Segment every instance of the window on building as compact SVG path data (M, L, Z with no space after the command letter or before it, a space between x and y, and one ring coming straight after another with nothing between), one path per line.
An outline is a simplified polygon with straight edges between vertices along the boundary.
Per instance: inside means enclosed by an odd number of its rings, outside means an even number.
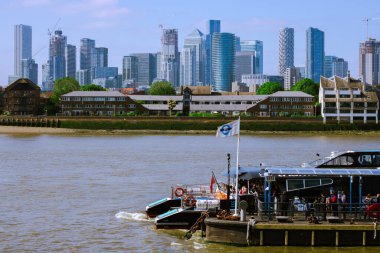
M260 109L267 109L267 105L265 104L260 104Z
M136 105L134 104L128 104L128 108L133 109L131 108L136 108Z
M324 98L335 98L336 96L332 94L326 94L325 93Z

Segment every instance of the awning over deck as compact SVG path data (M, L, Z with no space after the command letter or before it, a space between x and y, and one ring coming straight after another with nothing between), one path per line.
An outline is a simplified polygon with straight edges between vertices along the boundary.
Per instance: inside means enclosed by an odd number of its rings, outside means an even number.
M272 175L287 177L306 176L318 176L322 177L324 176L328 177L335 176L380 176L380 169L374 169L352 168L336 168L332 169L328 168L302 168L280 167L268 167L264 169L264 173L260 173L261 176Z

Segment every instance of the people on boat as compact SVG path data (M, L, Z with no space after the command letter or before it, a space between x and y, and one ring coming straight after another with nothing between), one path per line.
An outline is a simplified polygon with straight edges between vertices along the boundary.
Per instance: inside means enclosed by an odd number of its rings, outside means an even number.
M372 198L371 194L367 194L367 195L363 201L364 218L365 219L370 218L368 217L367 216L367 211L368 207L372 204Z
M245 185L243 185L241 189L240 188L239 193L240 195L244 194L248 194L248 191Z
M343 214L343 219L347 218L346 217L346 214L347 200L346 196L344 191L342 191L340 198L341 205L341 209Z
M331 208L333 216L338 216L338 198L335 192L336 191L333 191L331 196L330 199Z

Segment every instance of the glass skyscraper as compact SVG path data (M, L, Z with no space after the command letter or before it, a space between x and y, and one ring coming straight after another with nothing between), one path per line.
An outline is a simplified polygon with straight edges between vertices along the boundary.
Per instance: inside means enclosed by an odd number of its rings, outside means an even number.
M60 78L66 77L66 52L67 40L66 36L63 36L61 30L56 30L50 39L49 62L49 79L53 81L54 81Z
M134 80L140 85L151 85L153 81L156 76L156 60L155 56L151 53L133 53L135 54L131 54L131 56L136 57L137 63L137 73L136 78L138 79Z
M162 48L161 53L161 78L170 82L173 87L179 86L179 64L178 41L178 29L162 29L161 44Z
M215 91L231 91L232 87L232 83L235 79L235 48L236 50L235 41L235 35L230 33L214 33L212 36L212 74L213 80L212 84Z
M279 75L284 76L286 69L286 68L290 68L294 67L294 30L295 29L287 27L280 30L279 39Z
M88 38L84 38L79 42L81 42L80 51L80 69L83 70L90 69L92 66L92 59L94 54L95 48L95 40L93 40Z
M186 37L184 43L184 48L181 55L181 71L182 75L186 75L186 78L181 77L181 84L188 85L193 85L204 84L204 75L205 67L204 69L205 57L205 42L203 33L198 29L196 29ZM182 60L182 58L186 58L186 60ZM192 73L187 73L189 71ZM191 76L191 80L189 79Z
M370 85L379 85L380 83L380 41L375 40L370 38L363 43L360 43L359 54L359 74L364 83Z
M306 32L306 77L313 80L314 82L319 83L320 81L320 76L324 74L324 32L316 28L309 27Z
M27 25L19 24L21 25L15 25L14 36L14 75L20 77L22 76L22 70L21 66L22 62L20 62L24 59L31 59L32 57L32 27Z
M66 76L74 78L76 77L76 47L75 45L67 44L66 51Z
M205 84L210 85L212 82L212 37L213 33L220 33L221 29L221 21L219 20L208 20L206 26L206 30L207 32L205 42L205 52L206 56L205 67Z
M240 43L240 48L241 52L249 51L250 52L254 52L255 54L255 74L263 74L263 42L258 40L242 40Z

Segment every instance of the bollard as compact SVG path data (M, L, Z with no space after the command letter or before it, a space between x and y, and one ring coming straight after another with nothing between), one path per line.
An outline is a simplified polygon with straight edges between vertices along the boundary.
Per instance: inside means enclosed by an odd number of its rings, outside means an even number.
M248 202L243 200L243 202L242 200L239 204L240 208L240 221L246 221L246 211L248 207Z

